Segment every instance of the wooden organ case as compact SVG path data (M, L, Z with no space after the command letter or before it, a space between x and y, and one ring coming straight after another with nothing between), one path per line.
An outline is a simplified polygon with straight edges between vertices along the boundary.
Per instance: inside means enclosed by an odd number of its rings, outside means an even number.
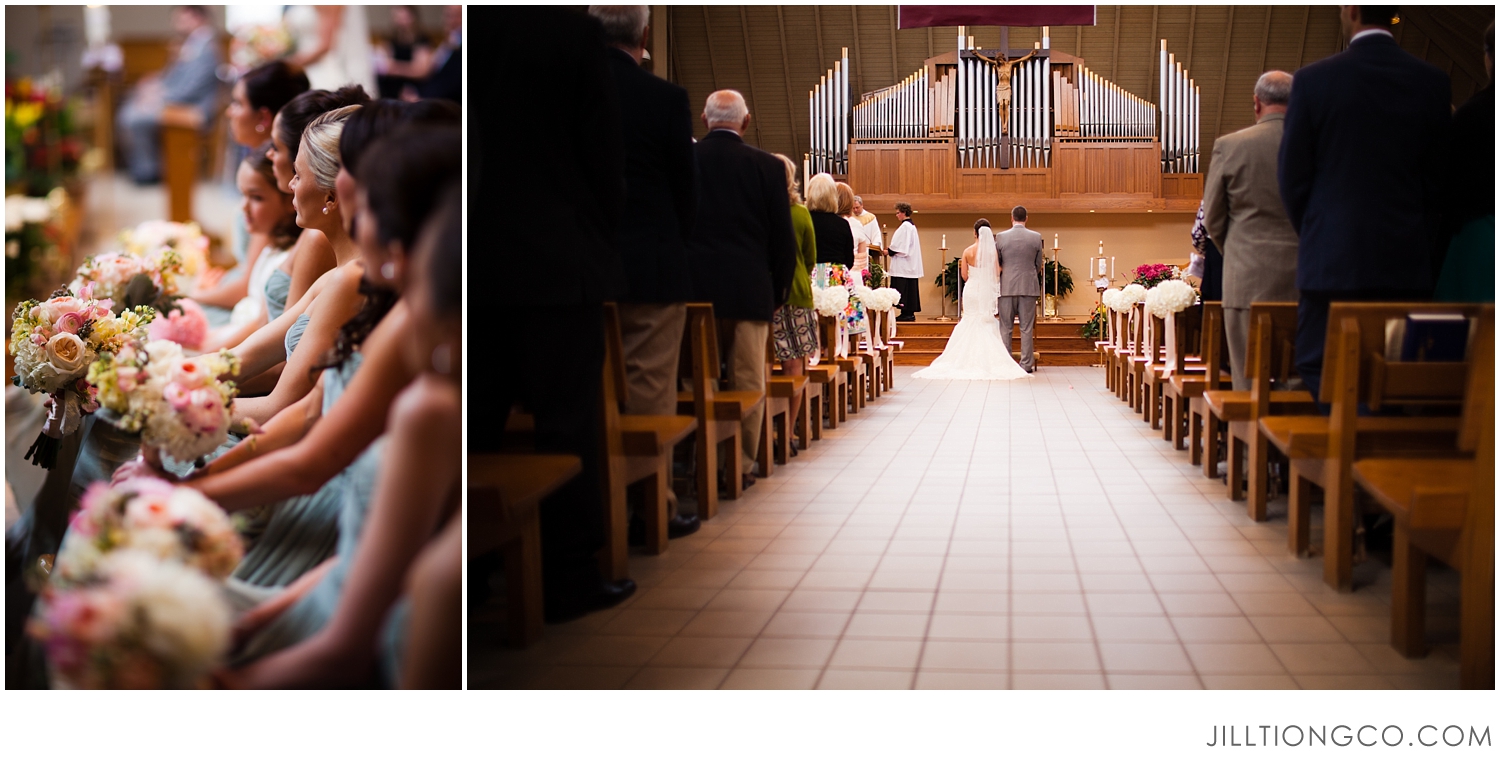
M863 196L867 207L887 207L899 199L929 212L988 210L1022 204L1035 211L1196 211L1204 187L1199 165L1199 90L1162 39L1158 72L1159 107L1090 71L1082 59L1050 49L1048 36L1029 50L977 49L961 27L956 49L926 60L923 68L893 86L869 93L851 104L847 58L842 59L810 96L814 145L805 166L810 172L830 172L843 177Z

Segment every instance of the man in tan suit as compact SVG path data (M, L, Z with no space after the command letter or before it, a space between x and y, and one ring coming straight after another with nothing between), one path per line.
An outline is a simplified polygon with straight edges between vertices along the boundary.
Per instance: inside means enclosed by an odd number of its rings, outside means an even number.
M1278 156L1293 77L1284 71L1270 71L1262 75L1255 86L1253 101L1256 124L1216 140L1204 195L1204 217L1209 236L1223 253L1223 308L1234 389L1248 391L1245 356L1250 328L1248 322L1250 305L1255 302L1298 302L1296 283L1299 238L1288 217L1279 192L1277 169Z

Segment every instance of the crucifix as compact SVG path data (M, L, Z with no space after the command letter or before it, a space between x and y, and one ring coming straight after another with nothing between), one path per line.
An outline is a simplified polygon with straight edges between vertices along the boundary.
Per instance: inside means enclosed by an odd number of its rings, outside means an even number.
M1001 124L1001 168L1009 168L1009 145L1010 141L1009 112L1012 99L1011 80L1014 66L1024 62L1036 55L1038 51L1034 49L1019 58L1010 58L1008 46L1008 27L1001 26L1001 41L996 58L987 57L977 50L973 51L975 56L991 65L996 73L996 96Z

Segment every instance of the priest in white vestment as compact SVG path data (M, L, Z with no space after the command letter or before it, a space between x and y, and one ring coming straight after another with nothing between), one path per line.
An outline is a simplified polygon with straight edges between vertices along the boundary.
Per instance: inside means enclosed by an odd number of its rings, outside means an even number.
M898 323L915 321L915 313L920 311L919 281L924 275L921 248L917 229L911 219L911 205L902 202L896 204L896 217L902 222L893 235L889 244L891 286L901 293L901 312L897 318Z

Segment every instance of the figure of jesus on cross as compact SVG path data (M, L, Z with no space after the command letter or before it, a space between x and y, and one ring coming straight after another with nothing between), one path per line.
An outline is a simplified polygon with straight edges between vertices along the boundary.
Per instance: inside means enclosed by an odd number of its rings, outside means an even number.
M1009 135L1009 111L1012 98L1011 89L1012 67L1025 61L1036 55L1034 50L1019 58L1013 59L1007 58L1007 51L1003 46L998 52L998 58L990 58L975 50L975 56L993 66L997 74L996 97L1000 114L1002 135Z

